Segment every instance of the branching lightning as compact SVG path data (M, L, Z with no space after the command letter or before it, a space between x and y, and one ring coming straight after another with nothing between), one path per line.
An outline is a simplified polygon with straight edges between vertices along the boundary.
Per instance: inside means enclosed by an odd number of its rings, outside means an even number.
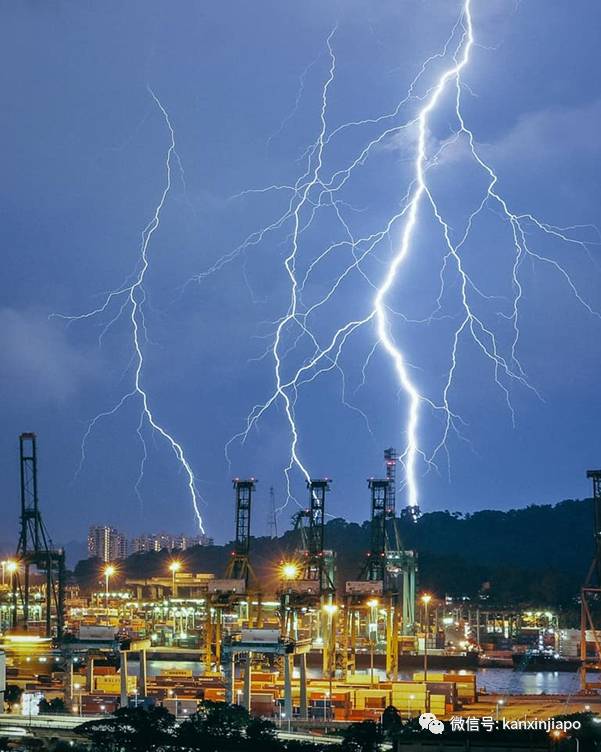
M310 386L330 377L340 379L341 404L359 414L371 433L368 415L355 402L368 386L373 362L383 359L399 390L401 419L395 444L401 446L402 484L409 509L416 511L420 503L420 480L428 471L439 471L439 455L443 456L450 474L450 438L464 439L464 422L456 406L457 373L468 344L485 363L515 425L512 389L525 389L542 399L520 359L521 313L526 293L525 261L549 268L577 304L596 319L601 315L581 292L567 269L539 246L549 240L590 253L589 246L600 244L601 234L592 243L581 239L585 225L562 227L543 221L528 211L515 208L502 189L500 178L467 121L463 95L473 90L465 80L477 44L473 20L474 0L462 0L458 15L441 47L416 67L417 73L391 111L332 125L331 104L339 74L336 52L337 27L327 35L324 54L311 62L301 74L294 105L266 144L285 133L287 124L299 114L313 75L322 75L314 136L297 163L298 178L242 191L229 200L256 200L270 193L285 201L282 211L183 284L186 292L242 258L245 262L274 235L285 249L280 258L286 296L276 320L269 322L268 347L253 362L270 363L272 387L249 412L241 428L224 446L228 462L233 443L245 443L269 411L282 410L289 440L284 474L288 500L294 500L294 475L311 479L305 439L298 425L299 401ZM151 218L143 231L136 267L123 284L105 293L99 306L79 315L52 314L71 323L100 318L99 346L117 321L126 321L132 356L126 373L132 384L113 405L91 419L83 436L78 474L85 462L88 443L97 423L117 414L127 403L139 406L136 434L141 446L141 458L134 491L142 500L142 483L148 458L145 430L165 440L183 472L198 524L204 533L194 473L182 446L154 415L145 383L145 346L150 342L145 317L150 248L172 186L173 167L184 177L171 118L153 91L148 90L170 134L165 157L165 182ZM471 271L465 251L484 212L493 212L506 228L512 264L504 282L511 292L508 297L488 293L489 285ZM393 206L374 219L369 231L357 231L358 219L370 214L347 195L376 157L403 148L408 172L406 184L395 187ZM471 198L460 227L455 226L432 179L450 152L463 145L471 167L484 183L475 203ZM443 323L450 329L443 377L437 390L425 384L405 335L409 327L434 327ZM416 259L427 221L435 227L441 262L425 259L438 292L427 315L413 316L398 290L412 290L411 265ZM345 354L360 346L360 380L351 390ZM335 237L314 241L324 216L335 230ZM450 121L444 139L434 136L442 112ZM348 299L349 282L365 291ZM435 439L426 423L433 418Z
M284 229L288 249L282 264L289 291L287 310L273 325L271 345L260 359L272 359L274 388L266 399L252 408L241 431L226 444L226 458L235 440L244 443L267 411L279 404L283 409L290 438L288 465L284 469L289 499L293 499L291 473L295 468L307 480L311 474L301 455L301 439L296 417L297 404L302 388L333 372L342 376L342 401L354 410L358 408L348 402L342 355L357 331L372 332L373 338L361 369L361 380L355 392L366 385L369 364L383 352L388 358L404 402L401 457L407 505L418 508L420 476L437 467L437 455L445 451L450 472L448 442L451 432L463 440L461 418L453 406L453 394L462 345L470 340L490 367L493 379L515 421L510 389L516 384L540 396L529 382L519 357L520 309L525 293L521 270L527 258L556 272L578 304L595 317L600 316L578 289L570 274L560 263L536 247L535 235L587 249L589 244L577 237L582 225L563 228L541 221L528 212L516 212L501 192L496 171L483 156L474 135L466 123L462 103L463 91L473 91L463 80L476 45L473 23L473 0L464 0L458 17L442 49L427 58L396 107L387 114L328 127L328 104L336 80L335 28L326 39L328 66L321 92L317 137L303 154L303 172L294 182L241 191L235 198L273 192L289 194L284 211L271 222L248 235L236 248L227 252L186 284L199 283L266 241L267 237ZM374 155L402 136L413 138L410 181L394 212L379 230L357 238L345 216L355 209L342 197L342 191ZM490 294L469 275L462 251L472 236L472 228L486 209L497 213L509 229L513 248L513 263L509 282L512 292L508 311L501 306L508 301ZM441 284L434 309L428 317L416 320L398 309L397 288L400 282L409 287L412 280L400 276L415 248L423 217L428 213L439 229L443 252L442 266L435 271ZM453 145L466 144L470 158L486 180L486 187L460 231L452 229L428 179ZM442 320L454 321L450 342L448 368L440 396L431 398L421 387L393 325L393 317L406 324L430 326ZM356 303L358 310L324 339L325 306L331 302L350 277L361 276L370 292ZM336 220L342 235L316 253L302 244L305 234L325 211ZM344 133L369 133L362 146L344 165L330 166L329 149ZM319 275L325 262L349 252L349 261L333 281L318 279L326 291L307 303L309 283ZM455 123L447 139L435 142L431 118L441 110L445 97L453 102L452 112ZM500 305L494 316L512 326L508 345L493 326L477 310L476 301ZM440 436L428 445L422 436L426 411L442 417ZM445 311L445 299L455 292L460 313ZM299 109L301 96L307 85L304 71L293 114ZM386 254L386 242L393 250Z
M154 92L149 88L150 93L163 118L169 134L169 143L165 158L165 183L151 218L142 233L142 241L136 270L123 285L105 295L102 305L86 313L75 315L53 314L53 316L72 322L94 318L110 311L114 303L119 307L102 330L99 339L100 344L107 331L123 316L127 316L131 338L132 356L130 366L133 370L133 387L119 399L113 407L95 416L89 423L82 440L80 461L77 473L81 471L86 458L86 446L92 432L100 420L115 415L129 400L138 400L140 407L139 419L136 431L142 447L142 456L134 491L141 500L140 488L148 455L143 429L145 424L167 442L185 476L194 511L200 530L204 532L203 522L199 508L200 497L196 487L194 472L181 445L166 428L159 423L151 408L148 394L143 383L144 357L144 345L148 340L144 311L146 296L145 282L150 263L149 251L151 241L160 224L162 211L172 186L172 166L175 159L181 172L181 163L176 149L175 132L168 113Z

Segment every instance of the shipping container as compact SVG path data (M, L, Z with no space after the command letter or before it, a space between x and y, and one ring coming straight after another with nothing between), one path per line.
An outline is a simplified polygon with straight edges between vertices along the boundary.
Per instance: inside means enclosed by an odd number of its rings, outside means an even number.
M110 626L100 625L93 624L95 625L80 625L77 635L79 640L84 641L115 641L115 628Z
M242 629L240 635L241 641L245 643L277 643L280 638L280 629Z
M94 676L94 691L109 694L120 694L121 688L121 676L116 674L111 675L99 676ZM127 687L128 693L132 693L136 690L137 684L137 680L136 676L127 676Z
M232 592L237 593L244 593L246 589L246 584L244 579L214 579L208 582L208 593L228 593Z
M216 688L208 687L204 689L204 699L212 701L225 701L225 689L221 688Z

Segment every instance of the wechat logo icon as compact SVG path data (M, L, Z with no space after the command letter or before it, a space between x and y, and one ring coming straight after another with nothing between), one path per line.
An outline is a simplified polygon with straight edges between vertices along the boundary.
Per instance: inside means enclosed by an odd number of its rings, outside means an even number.
M421 728L429 730L432 734L442 734L444 730L444 723L436 718L436 716L432 713L422 713L419 718L419 723Z

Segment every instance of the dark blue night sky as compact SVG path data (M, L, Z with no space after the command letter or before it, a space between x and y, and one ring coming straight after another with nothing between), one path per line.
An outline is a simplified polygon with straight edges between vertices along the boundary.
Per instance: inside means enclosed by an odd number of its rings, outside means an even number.
M133 388L134 366L128 309L104 332L126 298L117 297L103 314L71 323L50 314L82 314L103 305L107 292L130 283L139 266L142 232L152 218L164 187L169 130L149 86L171 118L180 162L172 157L172 185L148 248L142 378L156 421L181 444L197 480L206 532L220 542L232 535L232 476L258 477L254 532L267 532L270 485L283 505L290 435L281 398L265 414L243 444L231 443L229 468L223 445L242 429L253 406L265 402L274 390L273 334L290 303L290 281L283 265L295 236L293 216L208 276L203 274L252 234L283 216L292 196L287 189L236 195L250 188L293 185L307 169L307 150L319 135L323 87L329 75L328 34L337 62L327 94L326 138L340 125L393 112L426 59L442 50L462 9L450 0L255 2L29 2L1 9L2 179L0 339L0 489L3 511L2 544L12 540L18 517L18 433L38 432L41 504L54 540L82 539L91 523L111 523L129 533L197 530L185 475L164 438L142 427L148 454L138 496L135 491L143 450L137 431L141 402L135 398L93 427L79 474L80 445L91 418L110 409ZM594 225L599 222L599 30L601 7L594 2L472 0L475 45L463 74L462 111L480 154L496 169L499 190L515 214L532 214L581 242L565 242L526 223L529 254L520 259L518 363L511 361L514 259L511 227L495 205L483 207L461 252L471 280L474 312L496 334L503 356L520 379L495 378L493 363L470 337L460 340L449 399L462 437L452 432L434 467L417 460L421 510L507 508L588 495L585 469L601 464L599 373L601 362L601 246ZM312 477L333 477L330 513L360 521L368 516L367 477L383 474L382 449L406 443L407 401L381 346L363 367L377 336L372 321L348 339L338 364L297 391L298 453ZM382 138L333 199L312 191L302 208L297 267L300 280L324 249L339 243L307 277L301 310L324 298L353 258L349 240L377 234L400 208L413 176L418 130L411 126ZM426 201L419 207L409 255L388 295L390 331L421 394L439 405L450 367L453 334L461 320L460 279L447 269L441 309L433 319L445 249L441 228ZM428 124L428 157L445 145L436 166L428 166L428 186L456 241L486 190L487 176L472 160L465 137L449 142L457 128L451 84ZM350 272L332 297L307 322L320 344L343 325L368 314L403 234L401 218L360 267ZM424 100L415 97L386 123L347 128L327 141L320 178L326 183L385 129L414 118ZM284 374L288 378L311 357L312 345L292 326L283 332ZM422 404L419 445L429 456L444 431L444 414ZM423 98L452 59L448 54L434 59L414 90ZM291 486L299 499L305 495L303 474L294 469ZM278 523L284 529L296 505L290 500ZM504 388L516 413L513 421Z

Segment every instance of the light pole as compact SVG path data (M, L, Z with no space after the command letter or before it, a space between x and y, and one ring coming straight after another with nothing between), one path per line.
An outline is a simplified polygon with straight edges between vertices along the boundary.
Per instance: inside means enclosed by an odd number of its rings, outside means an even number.
M73 686L74 690L79 690L76 695L77 701L76 708L80 717L82 714L82 702L81 691L82 685L79 683L75 683Z
M9 580L9 591L12 591L12 606L13 610L12 619L12 624L15 628L17 624L17 590L14 581L14 577L18 569L18 565L16 561L9 560L5 562L6 569L10 575Z
M368 627L369 633L370 655L370 685L373 686L374 682L374 656L375 644L377 637L377 631L378 627L377 618L377 609L380 602L376 599L372 599L367 602L367 604L370 608L370 621Z
M14 576L18 569L18 565L16 561L10 560L3 563L10 576L9 581L9 585L13 586L12 585ZM4 573L4 566L3 571Z
M425 638L424 636L424 674L425 696L425 707L427 713L430 709L429 695L427 687L428 671L428 647L429 625L429 614L428 607L432 597L430 594L424 594L421 599L424 606Z
M12 583L12 578L14 574L18 569L18 565L16 561L12 560L4 560L0 563L2 570L2 586L6 585L6 572L8 572L10 576L9 579L9 587Z
M428 607L431 600L432 596L428 594L424 594L421 599L424 606L424 619L425 627L424 650L424 682L427 683L428 661L428 647L429 625L429 612Z
M169 570L172 574L172 597L175 598L176 596L176 573L180 570L182 565L180 561L174 560L169 565Z
M294 562L291 561L282 563L280 567L280 574L283 580L289 581L297 579L299 572L299 566Z
M504 698L503 700L502 698L497 701L496 706L496 721L498 724L499 718L499 710L505 703Z
M17 572L18 566L17 562L12 560L7 561L3 563L10 576L9 579L9 585L12 585L13 578L16 572ZM4 572L4 566L3 569Z
M174 715L177 720L178 716L178 701L176 693L172 690L170 690L172 689L168 690L168 695L173 698L174 702Z
M411 694L408 698L408 719L412 718L411 717L411 713L412 709L411 706L411 702L414 698L415 700L415 695Z
M335 653L335 631L334 616L338 610L338 606L332 603L328 603L323 606L323 608L328 615L328 668L330 691L330 696L332 692L333 678L333 667L335 664L334 651Z
M104 568L105 586L105 605L108 611L109 591L109 581L111 576L114 575L116 570L114 566L109 564Z
M169 565L169 570L172 575L172 600L174 601L176 594L176 574L181 568L181 562L174 559ZM174 640L177 630L176 614L175 603L173 601L173 630Z

